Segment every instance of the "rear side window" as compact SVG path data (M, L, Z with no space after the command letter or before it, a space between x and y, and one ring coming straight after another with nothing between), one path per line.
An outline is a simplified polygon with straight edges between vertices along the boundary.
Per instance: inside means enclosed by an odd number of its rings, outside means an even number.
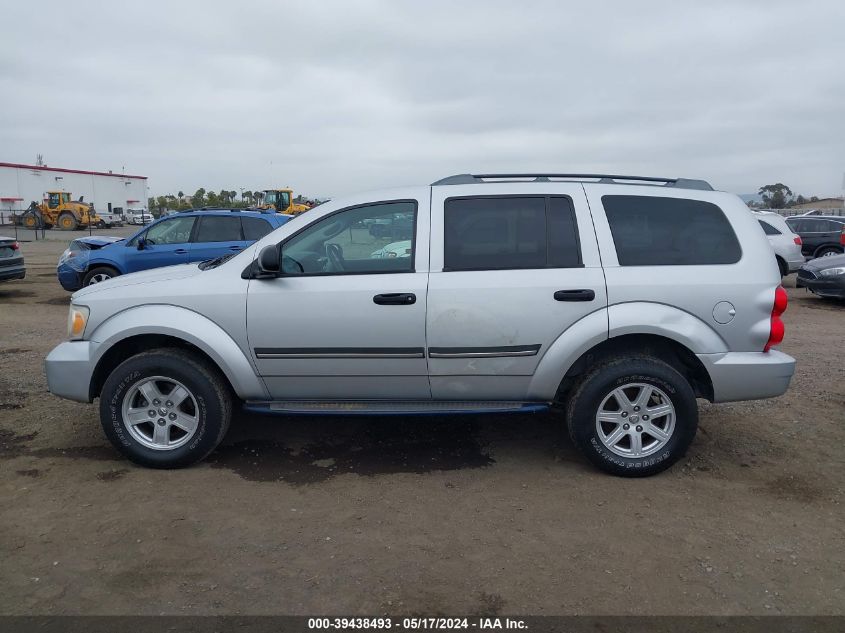
M572 204L570 198L557 196L536 196L508 197L481 197L451 198L445 201L444 216L444 271L472 270L525 269L580 266L581 262L577 231Z
M236 216L227 217L225 216L204 216L201 219L199 228L194 242L217 242L242 241L241 226L240 218Z
M776 228L770 224L762 220L758 220L759 224L763 229L766 235L781 235L781 232Z
M241 217L244 239L248 241L257 241L272 231L274 227L267 221L263 219L246 217Z
M735 263L741 258L741 248L732 227L720 208L712 203L688 199L642 196L607 195L601 198L614 240L619 263L623 266L700 265L730 264Z

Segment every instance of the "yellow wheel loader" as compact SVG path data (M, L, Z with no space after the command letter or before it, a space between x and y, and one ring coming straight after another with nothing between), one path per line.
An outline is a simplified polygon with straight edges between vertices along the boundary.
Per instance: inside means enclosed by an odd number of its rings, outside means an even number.
M308 205L293 203L293 190L289 188L282 188L280 189L271 189L263 191L263 197L261 203L253 208L264 210L274 209L278 213L282 213L290 215L297 215L310 209Z
M39 205L33 202L27 210L21 215L20 223L27 228L57 228L63 230L73 230L99 224L101 220L95 213L93 206L80 200L72 202L70 193L58 191L48 191L45 195L44 201Z

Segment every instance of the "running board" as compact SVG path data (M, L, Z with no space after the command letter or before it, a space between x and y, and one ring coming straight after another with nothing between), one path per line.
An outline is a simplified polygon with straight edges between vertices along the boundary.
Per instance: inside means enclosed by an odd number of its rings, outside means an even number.
M550 403L513 401L401 401L371 400L323 401L292 400L288 401L247 401L243 407L249 411L263 414L314 415L412 415L462 414L534 412L543 411L549 408Z

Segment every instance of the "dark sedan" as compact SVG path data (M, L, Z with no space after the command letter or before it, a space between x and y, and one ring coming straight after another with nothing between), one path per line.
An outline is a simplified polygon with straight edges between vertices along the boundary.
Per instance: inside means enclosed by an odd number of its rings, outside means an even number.
M806 287L815 294L822 297L839 298L845 298L845 255L834 255L819 258L809 261L799 270L796 283L797 287Z
M0 281L5 281L25 278L26 272L23 255L21 253L19 243L13 238L0 236Z

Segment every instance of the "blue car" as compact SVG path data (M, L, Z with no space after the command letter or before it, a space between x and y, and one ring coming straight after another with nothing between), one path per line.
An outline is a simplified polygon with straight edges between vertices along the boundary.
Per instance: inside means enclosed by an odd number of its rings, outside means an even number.
M120 275L160 267L202 261L238 252L290 220L292 216L282 214L235 210L197 210L170 215L146 226L127 239L108 237L85 237L74 240L60 258L57 269L58 280L64 289L71 291Z

